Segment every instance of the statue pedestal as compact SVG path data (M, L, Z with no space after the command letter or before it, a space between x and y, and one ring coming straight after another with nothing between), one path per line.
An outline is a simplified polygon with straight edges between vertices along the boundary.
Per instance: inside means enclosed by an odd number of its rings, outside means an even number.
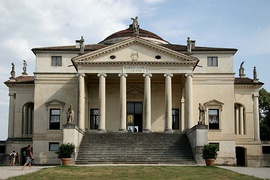
M199 164L205 164L205 162L202 157L202 149L205 144L208 144L208 127L207 125L199 124L200 125L196 125L187 131L186 133L192 148L193 155L198 165Z
M73 164L75 161L77 157L79 147L84 134L84 132L80 130L77 126L78 125L72 124L64 124L63 127L63 143L71 143L75 145L75 155L73 156L72 157L71 163Z
M63 125L63 129L77 129L78 127L74 124L68 123Z

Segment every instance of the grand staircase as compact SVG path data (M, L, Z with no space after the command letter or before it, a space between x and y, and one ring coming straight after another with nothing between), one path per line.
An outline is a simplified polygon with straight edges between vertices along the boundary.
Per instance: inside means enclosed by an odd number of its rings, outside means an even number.
M87 132L84 136L81 143L75 164L93 164L110 163L145 164L169 163L180 164L196 164L196 163L193 157L191 148L188 140L185 134L150 133L91 133Z

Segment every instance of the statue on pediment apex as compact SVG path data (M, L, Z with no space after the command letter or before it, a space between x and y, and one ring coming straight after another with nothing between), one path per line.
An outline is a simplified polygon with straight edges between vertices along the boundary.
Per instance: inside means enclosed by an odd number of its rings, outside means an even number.
M136 16L135 18L131 18L132 21L133 19L132 27L134 35L135 34L139 34L139 30L138 17Z

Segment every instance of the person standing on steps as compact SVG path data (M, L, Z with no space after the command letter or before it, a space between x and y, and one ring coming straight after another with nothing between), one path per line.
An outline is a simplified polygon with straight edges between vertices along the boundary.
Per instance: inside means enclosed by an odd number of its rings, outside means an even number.
M26 151L26 161L22 168L22 171L24 169L27 164L28 164L31 170L31 165L32 161L34 158L31 151L31 145L28 145L28 148L24 151Z

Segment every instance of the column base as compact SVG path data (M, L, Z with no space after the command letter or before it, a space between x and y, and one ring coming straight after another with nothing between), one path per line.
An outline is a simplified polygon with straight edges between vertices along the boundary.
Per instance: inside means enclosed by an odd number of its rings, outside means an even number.
M119 129L119 132L124 133L128 132L127 129Z
M145 129L144 128L143 133L151 133L152 132L151 129Z
M165 128L164 133L172 133L175 132L171 129L166 129Z
M98 129L98 133L105 133L106 131L106 129Z

